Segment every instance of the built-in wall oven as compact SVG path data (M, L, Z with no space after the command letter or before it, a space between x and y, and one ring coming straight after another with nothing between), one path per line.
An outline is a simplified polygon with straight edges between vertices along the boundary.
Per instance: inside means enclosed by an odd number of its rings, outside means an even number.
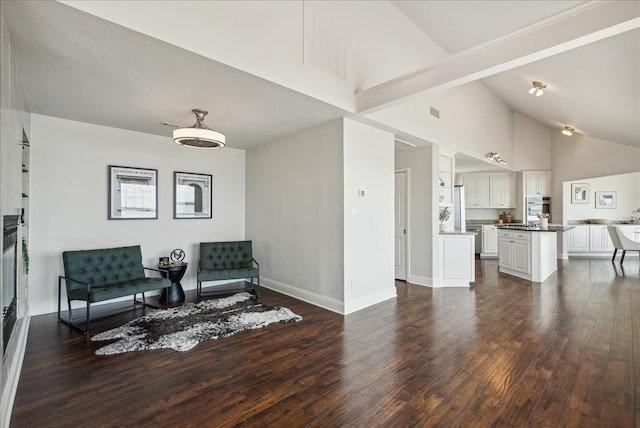
M534 222L539 222L539 214L546 214L550 216L551 208L551 198L542 196L526 196L527 212L527 223Z

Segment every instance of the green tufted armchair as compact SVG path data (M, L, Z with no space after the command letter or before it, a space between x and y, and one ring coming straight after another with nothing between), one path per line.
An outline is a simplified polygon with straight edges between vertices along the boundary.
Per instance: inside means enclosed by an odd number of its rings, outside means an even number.
M65 251L62 255L65 274L58 277L58 320L63 322L87 334L89 333L90 313L90 304L102 301L132 295L134 304L146 304L144 292L171 287L171 280L164 278L151 278L145 276L145 269L161 272L157 269L147 268L142 265L141 247L134 246L89 250ZM86 316L84 329L74 321L71 300L86 301ZM65 282L68 308L68 321L61 317L61 298L63 281ZM142 294L142 302L137 302L136 297L138 293Z
M259 265L252 255L252 241L227 241L225 242L200 242L200 258L197 275L197 301L200 301L202 293L202 282L211 281L217 281L231 279L250 279L252 290L259 299ZM225 289L223 292L227 293L234 290ZM256 281L254 284L254 277Z

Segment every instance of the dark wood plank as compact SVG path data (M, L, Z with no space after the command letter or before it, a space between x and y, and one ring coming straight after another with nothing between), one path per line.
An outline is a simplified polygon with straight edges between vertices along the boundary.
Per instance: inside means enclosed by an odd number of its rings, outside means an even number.
M375 426L394 427L509 427L520 426L633 427L640 422L640 281L638 259L626 259L624 274L608 260L579 259L559 262L560 270L541 285L498 273L496 261L477 259L477 282L469 289L433 289L396 282L397 298L344 317L264 288L263 301L267 304L288 307L305 318L301 323L273 325L223 339L204 342L186 353L162 350L99 357L93 352L104 344L91 342L50 315L32 318L26 354L11 420L11 427L99 426L104 427L140 426L353 427ZM144 314L143 309L122 311L91 324L95 334ZM121 309L121 303L104 309Z

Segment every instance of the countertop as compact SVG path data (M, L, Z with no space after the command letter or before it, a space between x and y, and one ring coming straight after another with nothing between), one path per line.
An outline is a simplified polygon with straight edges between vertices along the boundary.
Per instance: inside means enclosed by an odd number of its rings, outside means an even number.
M594 223L589 220L569 220L567 223L570 225L592 225L596 226L617 225L635 225L640 226L640 222L635 222L623 220L610 220L604 223Z
M545 228L536 227L520 226L511 226L497 225L497 228L503 230L515 230L537 232L562 232L567 231L574 228L574 226L558 225L550 225Z
M439 235L475 235L475 233L473 232L462 232L448 231L446 232L439 232Z

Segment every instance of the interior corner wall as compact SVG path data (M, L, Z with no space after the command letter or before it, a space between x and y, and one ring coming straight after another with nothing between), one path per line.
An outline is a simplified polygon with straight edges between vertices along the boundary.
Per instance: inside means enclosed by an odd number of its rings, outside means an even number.
M168 256L176 248L184 249L189 267L181 283L185 289L194 289L196 284L196 270L199 253L199 242L244 239L245 151L228 148L208 151L191 149L175 145L170 138L38 115L32 115L31 155L30 296L31 314L53 313L57 308L57 276L63 273L61 253L66 250L93 249L141 244L144 266L157 266L159 256ZM108 220L108 165L158 169L158 219L140 220ZM173 220L173 171L211 174L213 178L212 219Z
M394 135L361 123L345 119L343 148L344 158L344 306L344 313L348 314L396 296L395 280L394 227Z
M437 233L433 229L434 220L432 198L432 176L433 150L431 146L403 149L395 151L395 169L405 168L409 170L409 186L408 235L409 249L407 281L411 283L422 285L431 285L433 276L432 261L434 257L432 242L437 239Z
M513 170L517 171L526 170L551 170L551 129L540 123L514 111L514 141L513 158L510 162Z
M483 160L487 151L495 151L510 162L513 157L513 137L514 133L513 112L507 104L480 82L476 81L439 92L435 92L419 96L413 100L369 114L367 117L396 129L401 129L405 133L440 146L454 152L459 152ZM430 113L431 106L439 111L439 119L435 119ZM509 162L506 167L513 169Z
M575 133L570 137L564 136L558 132L552 134L551 148L552 170L552 193L555 198L570 197L567 195L563 197L563 182L636 172L640 171L640 148L633 147L593 138ZM551 216L556 222L570 220L564 216L562 203L553 203Z
M260 264L261 283L270 288L339 313L343 312L344 286L343 282L344 262L343 235L343 154L342 150L343 120L337 120L301 131L247 151L246 158L246 236L253 241L255 255Z

